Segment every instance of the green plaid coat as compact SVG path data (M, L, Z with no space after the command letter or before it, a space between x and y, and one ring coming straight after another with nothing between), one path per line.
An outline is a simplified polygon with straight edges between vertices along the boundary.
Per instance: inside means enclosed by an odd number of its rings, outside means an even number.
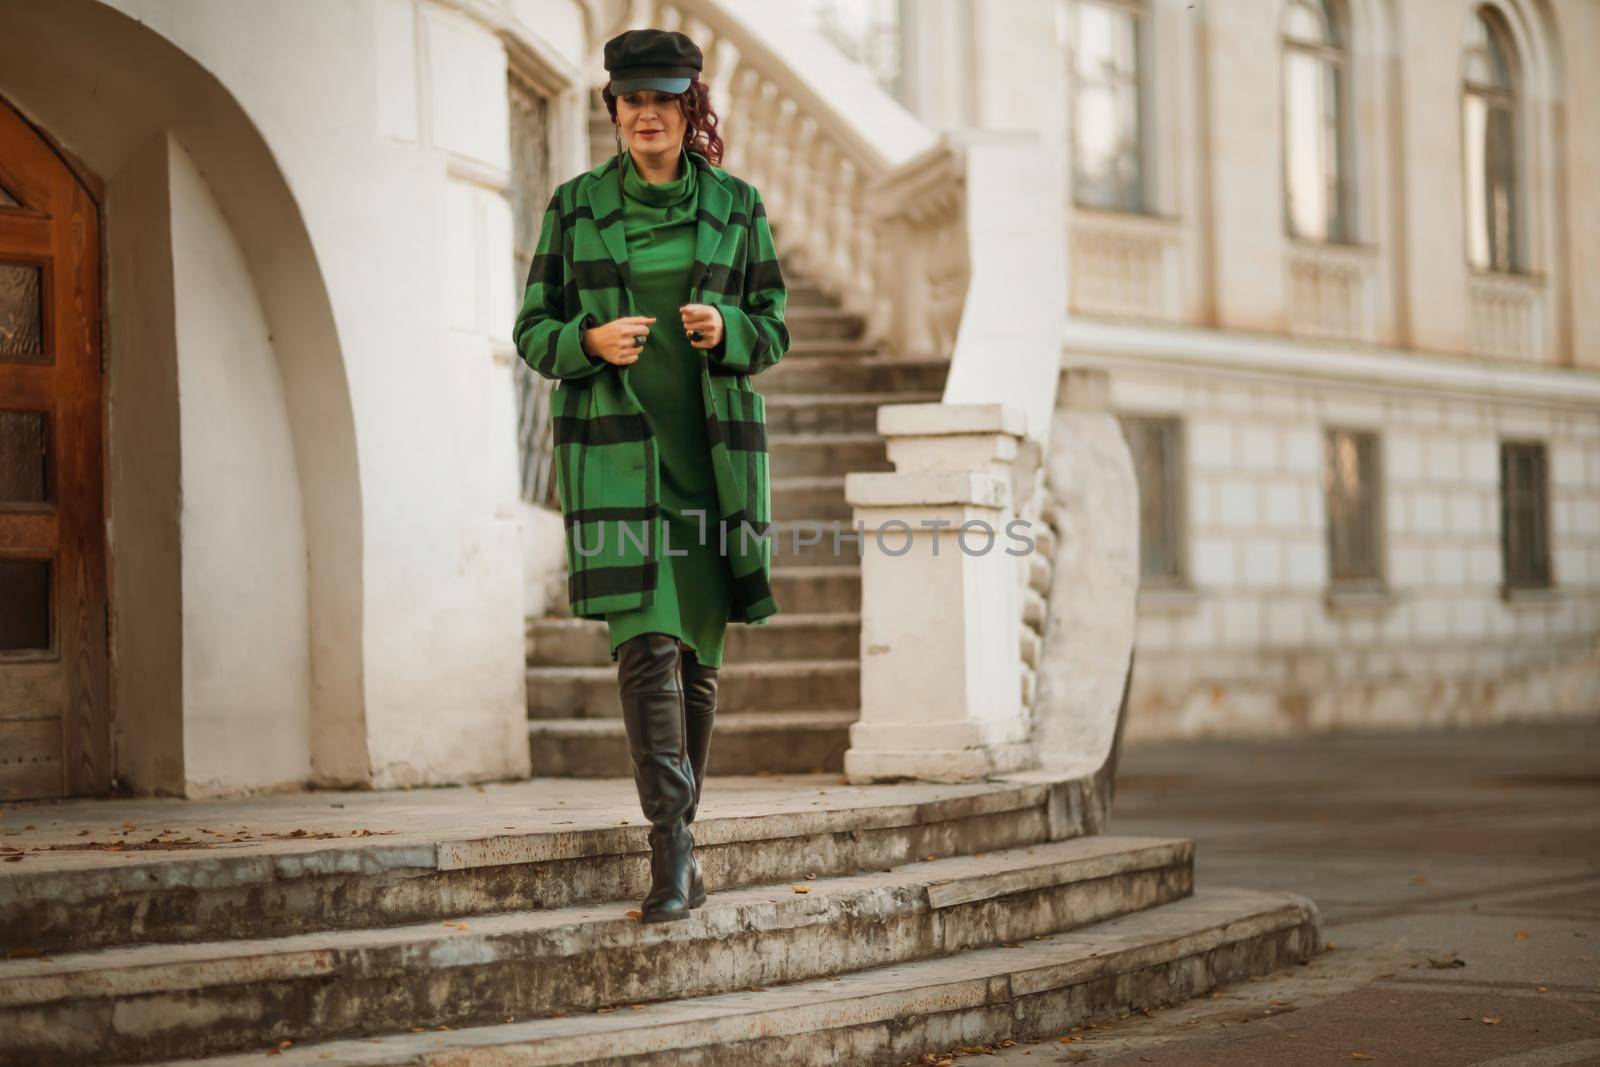
M536 373L559 382L552 395L555 472L564 521L569 600L573 615L591 619L653 603L664 522L659 509L660 475L655 437L628 380L629 370L583 352L579 332L636 312L630 290L617 155L557 187L547 208L513 335L519 354ZM779 362L792 343L784 318L787 294L759 191L690 150L689 162L698 168L698 218L689 302L716 305L724 320L724 340L713 350L699 350L701 386L720 514L704 519L707 543L726 547L735 580L730 622L758 623L779 612L771 587L771 497L764 400L748 379Z

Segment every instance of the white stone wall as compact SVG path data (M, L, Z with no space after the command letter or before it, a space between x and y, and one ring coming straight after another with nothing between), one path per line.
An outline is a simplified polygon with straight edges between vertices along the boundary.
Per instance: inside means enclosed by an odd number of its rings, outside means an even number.
M1436 395L1396 387L1163 365L1119 366L1112 372L1112 405L1118 412L1181 416L1185 439L1186 557L1193 591L1142 593L1129 739L1455 724L1593 714L1600 701L1600 410L1580 403ZM1383 556L1392 596L1367 605L1329 601L1322 463L1326 427L1370 428L1379 434L1384 485ZM1549 446L1554 595L1507 599L1502 594L1498 442L1505 437L1542 439Z
M578 0L288 0L245 6L197 0L68 0L0 8L0 90L100 180L106 212L112 555L113 727L118 776L134 789L206 795L318 783L390 786L521 776L527 772L523 639L524 590L509 337L515 306L508 181L507 73L512 64L556 101L551 165L564 178L585 166L583 96L588 20Z

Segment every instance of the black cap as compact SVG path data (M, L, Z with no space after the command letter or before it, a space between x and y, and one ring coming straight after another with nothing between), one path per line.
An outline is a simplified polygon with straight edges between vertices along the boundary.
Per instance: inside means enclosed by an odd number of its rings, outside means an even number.
M688 36L680 32L649 28L626 31L607 41L604 47L604 65L611 78L610 90L614 96L641 89L654 89L671 93L682 93L703 69L703 52Z

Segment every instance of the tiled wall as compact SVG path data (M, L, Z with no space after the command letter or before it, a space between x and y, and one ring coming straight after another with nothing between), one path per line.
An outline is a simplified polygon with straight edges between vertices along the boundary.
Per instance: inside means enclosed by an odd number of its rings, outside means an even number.
M1593 713L1600 703L1600 411L1301 379L1129 368L1112 373L1112 403L1118 413L1179 415L1186 435L1187 559L1193 590L1141 596L1138 654L1128 728L1129 738L1230 733L1284 733L1352 727L1400 727ZM1329 602L1322 462L1326 426L1367 428L1379 432L1384 483L1384 558L1392 596L1355 604ZM1547 443L1554 591L1507 601L1501 594L1499 443L1503 437Z

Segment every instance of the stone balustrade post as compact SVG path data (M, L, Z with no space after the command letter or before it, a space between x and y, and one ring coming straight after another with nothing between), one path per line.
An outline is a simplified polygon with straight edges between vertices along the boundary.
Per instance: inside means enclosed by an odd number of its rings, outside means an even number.
M862 540L861 716L851 728L844 772L852 783L905 777L945 782L980 780L992 773L1015 770L1029 762L1028 724L1021 696L1019 565L1033 545L1026 526L1007 529L1014 517L1011 468L1026 430L1025 413L1010 404L889 404L878 409L878 431L887 438L893 472L851 472L844 489Z

